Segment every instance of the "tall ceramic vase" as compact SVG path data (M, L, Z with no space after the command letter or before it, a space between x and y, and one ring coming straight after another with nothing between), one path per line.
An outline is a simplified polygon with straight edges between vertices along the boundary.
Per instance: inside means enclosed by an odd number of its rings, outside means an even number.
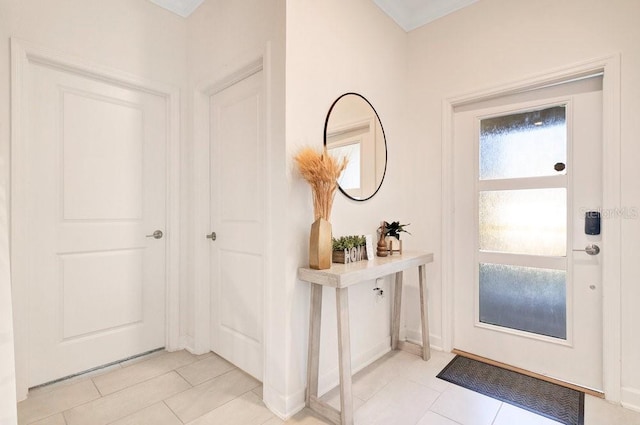
M332 260L332 232L331 223L319 217L311 226L309 246L309 258L310 268L318 270L330 269Z

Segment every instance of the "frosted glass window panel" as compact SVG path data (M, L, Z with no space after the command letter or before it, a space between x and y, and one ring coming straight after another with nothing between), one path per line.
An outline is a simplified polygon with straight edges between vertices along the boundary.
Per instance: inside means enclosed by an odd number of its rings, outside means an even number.
M554 270L515 266L481 263L479 271L479 316L480 322L557 338L566 340L566 272L562 270Z
M536 189L489 191L479 191L479 249L483 251L502 252L506 253L554 256L566 256L567 225L566 210L566 188L552 188L550 189Z
M338 179L338 183L341 188L345 190L352 189L360 189L361 185L361 143L355 143L347 145L329 148L328 150L334 157L339 158L347 157L348 163L346 168Z
M481 120L479 156L479 179L483 180L551 176L567 173L565 169L556 172L555 165L559 163L566 164L567 152L566 108L562 105L541 110L490 118Z

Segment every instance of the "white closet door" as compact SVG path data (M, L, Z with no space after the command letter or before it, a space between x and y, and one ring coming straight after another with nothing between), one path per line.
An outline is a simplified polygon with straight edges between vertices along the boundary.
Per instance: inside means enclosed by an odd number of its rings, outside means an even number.
M29 331L29 386L37 385L165 345L165 234L162 238L146 237L157 230L165 232L167 111L165 98L97 78L92 78L64 69L29 61L25 82L26 103L24 109L27 150L26 176L28 212L24 219L28 243Z

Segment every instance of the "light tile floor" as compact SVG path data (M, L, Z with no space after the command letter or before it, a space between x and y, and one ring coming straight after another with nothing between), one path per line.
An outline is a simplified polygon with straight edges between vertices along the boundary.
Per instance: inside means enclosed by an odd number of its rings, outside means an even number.
M305 409L286 422L273 415L263 404L260 383L213 353L197 356L184 351L170 353L162 351L89 374L31 391L28 399L18 404L19 424L52 425L270 425L294 424L315 425L329 423ZM356 425L549 425L558 423L443 381L434 376L454 357L449 353L433 352L428 363L406 352L391 352L354 376L353 385ZM640 425L640 414L619 407L587 395L585 410L585 425ZM336 408L339 404L339 392L335 388L323 397Z

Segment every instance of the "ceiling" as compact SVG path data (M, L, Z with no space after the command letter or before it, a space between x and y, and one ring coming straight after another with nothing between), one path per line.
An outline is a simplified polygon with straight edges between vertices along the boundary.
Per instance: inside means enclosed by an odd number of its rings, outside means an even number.
M474 3L479 0L372 0L376 5L388 15L401 27L407 32L448 14ZM183 17L189 16L204 0L149 0L152 2Z
M149 0L155 4L179 15L186 18L200 6L205 0Z
M388 15L401 27L407 32L412 30L471 4L479 0L371 0Z

